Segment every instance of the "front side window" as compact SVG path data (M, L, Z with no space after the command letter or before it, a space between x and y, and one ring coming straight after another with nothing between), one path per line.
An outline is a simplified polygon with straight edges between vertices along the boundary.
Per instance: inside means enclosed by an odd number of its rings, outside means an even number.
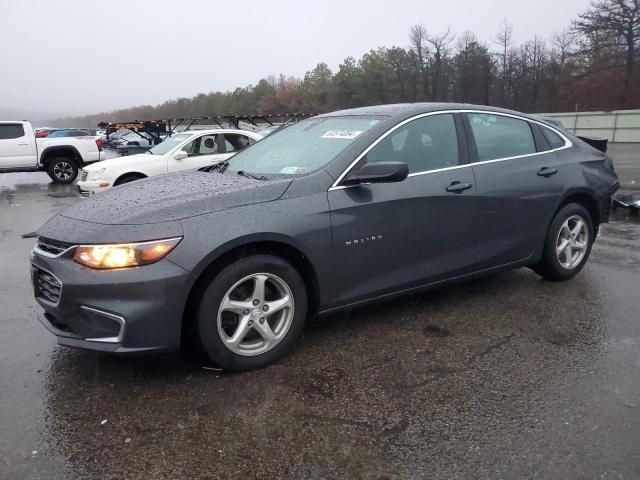
M387 162L403 162L408 164L410 173L415 173L451 167L459 164L458 143L454 118L452 114L439 114L422 117L412 121L392 132L366 154L366 163Z
M192 134L177 134L167 138L159 144L150 149L147 153L157 155L163 155L167 153L192 136ZM186 151L187 145L181 149Z
M243 135L235 134L225 134L224 137L225 141L226 151L228 153L238 152L245 149L250 145L250 141L248 137Z
M536 153L536 147L531 127L527 121L490 113L468 113L468 118L475 141L479 161L486 161L519 156Z
M303 175L323 167L329 163L358 138L383 118L375 116L330 116L326 117L316 117L305 120L281 130L275 135L270 135L256 143L251 147L240 152L229 160L229 171L244 171L255 174L276 174Z
M10 139L14 139L22 137L25 135L23 125L21 124L0 124L0 140Z

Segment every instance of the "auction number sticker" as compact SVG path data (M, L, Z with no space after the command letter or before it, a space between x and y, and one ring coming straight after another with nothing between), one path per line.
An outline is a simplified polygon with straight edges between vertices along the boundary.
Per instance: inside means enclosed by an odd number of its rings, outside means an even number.
M332 130L325 133L321 138L347 139L353 139L362 133L362 131L344 130Z

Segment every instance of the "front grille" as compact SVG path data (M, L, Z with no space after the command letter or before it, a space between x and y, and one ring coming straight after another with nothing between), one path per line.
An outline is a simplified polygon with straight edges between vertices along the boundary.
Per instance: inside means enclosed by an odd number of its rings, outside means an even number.
M82 170L81 173L81 178L80 178L83 182L87 180L89 172L86 170Z
M33 268L33 277L36 296L37 296L55 304L59 303L62 287L62 283L53 275L35 266Z
M59 255L74 245L68 243L39 237L37 244L37 248L42 251L48 253L52 255Z

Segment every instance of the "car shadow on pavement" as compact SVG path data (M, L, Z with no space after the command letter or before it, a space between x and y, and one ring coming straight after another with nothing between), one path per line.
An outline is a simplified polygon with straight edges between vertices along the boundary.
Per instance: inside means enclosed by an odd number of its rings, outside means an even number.
M603 331L597 296L586 272L569 284L545 282L529 271L523 269L310 321L297 348L283 360L262 370L232 375L197 368L177 355L137 355L124 357L58 348L53 354L46 381L46 436L79 475L95 475L103 464L117 465L123 474L137 470L153 477L154 464L162 465L165 452L172 452L174 465L189 463L189 468L250 475L255 471L270 472L273 478L327 476L333 470L354 477L383 472L392 476L404 467L394 460L397 447L418 451L443 439L443 432L452 437L461 423L487 417L495 430L508 436L511 419L535 415L539 399L560 382L573 360L596 351ZM197 454L206 444L208 456Z

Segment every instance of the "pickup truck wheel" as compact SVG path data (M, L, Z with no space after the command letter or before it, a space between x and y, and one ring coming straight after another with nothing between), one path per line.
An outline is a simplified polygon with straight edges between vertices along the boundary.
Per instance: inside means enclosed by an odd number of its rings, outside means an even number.
M56 183L67 184L72 183L76 178L78 174L78 167L74 160L64 157L56 157L49 161L47 172L51 179Z
M256 255L240 259L229 265L212 278L202 295L196 317L196 330L202 352L217 365L228 371L244 371L263 367L279 359L291 350L302 332L307 312L307 296L304 281L294 267L281 258L270 255Z

